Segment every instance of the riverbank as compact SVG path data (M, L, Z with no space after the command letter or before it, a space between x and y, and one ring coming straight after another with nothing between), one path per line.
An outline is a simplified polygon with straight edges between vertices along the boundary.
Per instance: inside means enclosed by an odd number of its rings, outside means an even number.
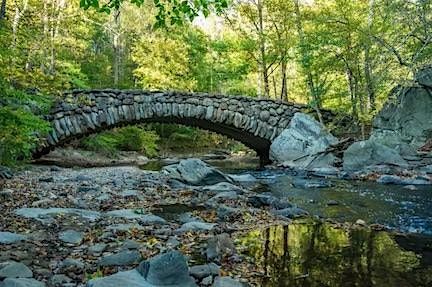
M279 274L268 274L268 269L277 273L278 263L273 263L264 268L257 254L263 255L266 246L261 246L261 236L271 236L270 254L279 254L284 235L274 237L272 231L266 232L272 226L293 226L291 231L292 240L312 240L303 237L312 230L308 221L292 224L292 219L307 216L307 212L286 199L275 197L258 189L253 176L244 175L224 178L232 183L191 186L180 182L165 172L145 171L135 167L122 167L65 169L54 166L31 166L28 170L18 173L13 179L9 180L1 193L2 201L1 232L10 232L15 235L1 233L0 262L15 261L24 264L33 272L31 277L50 286L84 286L88 280L133 268L141 261L173 249L178 250L187 256L192 276L200 286L209 286L218 275L227 275L239 282L247 283L253 286L275 286ZM382 225L367 226L363 220L352 223L334 223L327 225L325 232L340 234L328 246L340 246L332 251L338 254L343 246L354 244L343 240L353 230L362 230L368 234L386 234ZM396 263L407 256L395 240L385 235L393 250L402 250L401 257L392 259ZM217 271L199 273L207 263L217 264ZM428 243L412 254L422 254L432 251ZM319 281L319 275L309 274L307 280ZM429 266L419 262L415 267L423 270ZM285 249L297 248L296 243L290 242ZM396 272L400 275L412 274L410 270ZM295 277L307 275L293 272L287 272ZM313 187L308 192L317 192Z

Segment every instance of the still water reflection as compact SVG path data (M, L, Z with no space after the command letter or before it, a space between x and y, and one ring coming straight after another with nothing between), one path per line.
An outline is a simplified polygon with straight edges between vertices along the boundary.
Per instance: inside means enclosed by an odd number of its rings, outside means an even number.
M260 286L266 287L275 286L406 286L432 286L432 238L422 237L418 235L398 235L380 231L373 231L361 228L349 229L337 228L327 223L307 221L309 222L296 222L292 224L283 226L274 226L264 230L258 230L251 232L238 240L239 248L247 255L251 257L259 270L265 274Z

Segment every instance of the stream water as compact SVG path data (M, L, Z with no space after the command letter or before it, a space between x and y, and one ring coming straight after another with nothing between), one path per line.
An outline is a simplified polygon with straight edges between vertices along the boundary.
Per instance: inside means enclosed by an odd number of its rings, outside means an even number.
M372 182L349 181L333 179L325 181L331 186L323 188L302 188L294 187L294 182L302 177L279 170L257 170L255 162L241 163L222 161L210 163L227 173L252 174L258 181L254 191L271 193L278 197L287 199L315 216L340 222L356 222L359 218L369 224L382 224L395 232L376 231L365 228L344 228L319 220L310 219L297 221L285 226L272 226L264 230L254 230L236 240L237 247L253 264L253 273L258 280L259 286L267 287L304 286L432 286L432 187L423 186L411 191L402 186L384 185ZM177 212L171 208L171 213ZM159 164L158 169L163 165Z

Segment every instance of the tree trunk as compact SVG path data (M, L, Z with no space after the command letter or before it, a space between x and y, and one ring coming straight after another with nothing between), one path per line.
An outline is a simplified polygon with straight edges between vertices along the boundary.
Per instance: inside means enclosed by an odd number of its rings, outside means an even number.
M354 82L354 76L352 70L346 64L346 76L348 88L350 95L352 106L352 115L354 119L358 119L358 115L357 100L356 90Z
M305 48L305 40L302 22L300 9L299 0L293 0L294 2L296 21L297 32L298 34L300 46L301 60L302 67L306 74L306 83L309 90L310 96L312 100L311 104L317 114L319 120L322 125L323 121L322 115L320 109L320 100L317 94L313 80L313 76L308 63L310 56Z
M16 4L15 9L15 14L12 23L12 47L14 47L15 49L17 42L17 36L19 24L21 18L27 9L28 5L28 0L24 0L22 9L20 11L20 7L19 9L18 4Z
M273 91L274 99L277 99L277 86L275 77L273 74L272 79L273 87Z
M281 74L282 79L280 99L286 101L288 101L288 97L287 82L287 77L286 72L287 68L287 64L285 60L283 60L281 64Z
M267 63L266 54L266 42L264 32L263 6L262 1L263 0L258 0L257 4L258 16L258 29L259 39L260 61L259 65L261 66L261 71L263 80L264 92L264 97L268 99L270 91L269 84L269 79Z
M372 77L372 71L370 55L370 43L368 39L368 41L365 45L364 58L364 70L366 86L366 90L368 97L369 104L369 108L372 112L376 109L375 98L375 92L374 85ZM369 4L368 27L369 34L373 23L374 13L375 0L369 0Z
M5 19L6 15L6 4L7 0L2 0L0 10L0 21L4 19Z
M48 1L50 0L44 0L43 3L42 21L43 27L44 43L42 43L43 57L43 59L46 59L48 57L48 53L46 47L45 42L48 38L49 28L49 24L48 5ZM46 74L47 71L46 67L45 63L46 64L44 60L43 61L42 59L40 68L42 72Z
M114 86L117 88L119 84L120 72L120 62L121 58L120 51L120 10L118 9L114 11L114 16L113 47L114 55L113 68L113 72Z

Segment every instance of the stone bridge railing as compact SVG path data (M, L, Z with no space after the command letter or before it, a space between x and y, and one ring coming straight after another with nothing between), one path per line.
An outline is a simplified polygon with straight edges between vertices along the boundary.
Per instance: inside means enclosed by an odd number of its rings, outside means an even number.
M263 161L268 160L268 154L271 141L281 133L288 125L293 115L297 112L305 111L306 107L301 105L279 101L246 97L214 95L199 93L165 92L106 90L95 90L83 91L71 91L64 95L64 99L58 102L47 119L51 122L53 128L48 137L36 151L35 156L39 156L48 152L58 146L80 137L118 126L150 122L175 123L198 127L225 135L241 142L256 151Z

